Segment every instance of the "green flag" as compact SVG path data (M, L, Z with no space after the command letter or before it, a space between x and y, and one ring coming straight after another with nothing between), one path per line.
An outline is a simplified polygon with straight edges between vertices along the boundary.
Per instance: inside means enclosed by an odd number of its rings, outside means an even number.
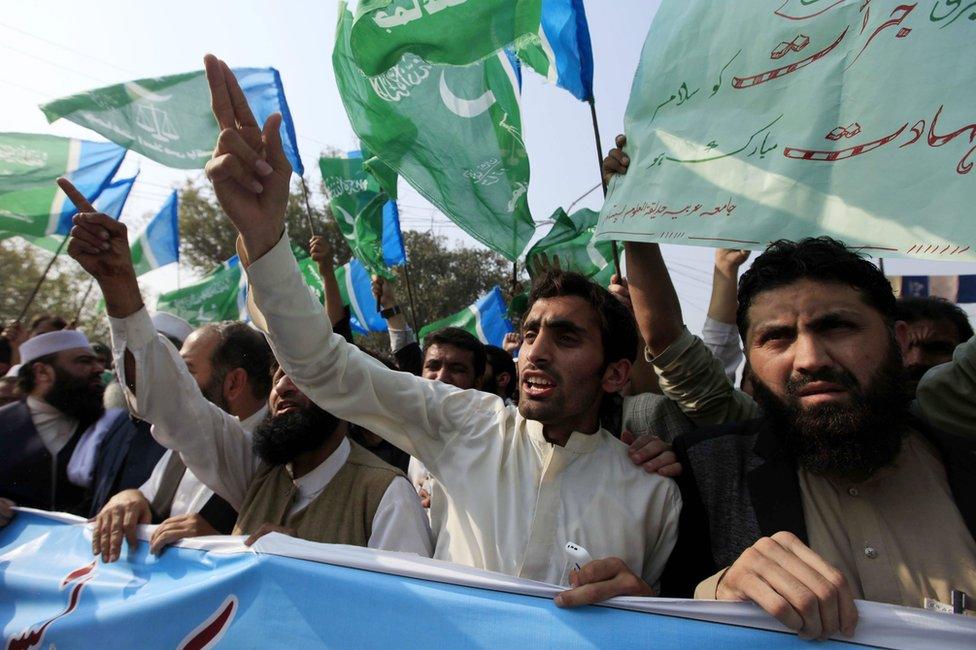
M192 325L197 326L212 322L240 319L245 309L244 298L244 283L238 257L234 256L196 283L171 292L160 294L155 310L169 312L186 320Z
M551 263L556 257L562 270L578 272L606 287L613 273L612 254L612 242L593 242L593 237L599 216L598 212L587 209L579 210L568 216L562 208L558 208L550 218L556 222L547 235L535 243L526 255L526 261L530 274L534 274L534 258L544 253Z
M168 76L142 79L83 92L44 104L41 108L49 122L64 118L98 132L108 139L166 166L183 169L202 169L210 159L219 131L217 123L212 113L209 87L203 70ZM298 153L294 129L278 72L272 68L240 68L233 71L259 124L275 111L282 114L281 136L285 154L295 172L302 176L304 170Z
M385 192L377 192L379 184L372 174L367 173L362 158L332 158L322 157L319 162L324 184L330 195L330 208L337 224L353 253L371 273L381 275L389 279L393 278L384 260L383 251L383 209L389 198ZM389 169L380 162L378 167L384 172Z
M351 42L356 61L360 68L370 76L383 73L396 64L404 53L412 53L431 63L464 65L492 55L507 46L531 39L538 40L543 0L363 0L359 5L351 30Z
M367 77L354 61L350 39L352 16L342 3L333 60L337 83L353 128L369 149L471 236L513 261L519 257L535 231L527 203L529 163L522 139L517 73L511 60L503 51L465 67L434 65L408 52L392 69L377 77Z
M976 221L971 217L976 200L976 68L971 63L976 50L975 3L952 0L924 3L811 1L718 3L713 0L663 1L650 27L633 84L624 122L630 169L612 180L596 234L599 240L637 241L762 250L770 241L827 235L874 256L976 261Z
M59 176L66 176L89 201L94 201L109 183L121 164L126 152L123 148L111 143L100 143L40 134L0 133L0 232L40 238L53 234L67 235L71 227L71 217L77 210L55 183Z

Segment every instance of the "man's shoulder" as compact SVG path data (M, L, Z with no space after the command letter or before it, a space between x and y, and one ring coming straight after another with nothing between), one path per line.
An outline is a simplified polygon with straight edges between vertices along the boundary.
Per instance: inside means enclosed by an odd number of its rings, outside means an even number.
M679 437L673 443L676 448L687 450L700 445L728 444L738 446L755 440L765 423L764 417L750 420L714 425L704 426Z
M19 420L30 419L30 412L25 400L19 400L0 407L0 422L3 422L3 426L9 426Z
M354 441L349 440L350 450L350 454L345 463L369 470L379 478L383 480L391 480L398 476L405 477L406 475L399 469L387 463L371 452Z

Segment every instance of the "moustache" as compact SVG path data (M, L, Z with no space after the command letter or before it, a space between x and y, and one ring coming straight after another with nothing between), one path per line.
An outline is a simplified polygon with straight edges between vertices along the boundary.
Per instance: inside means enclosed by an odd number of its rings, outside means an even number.
M850 372L840 369L825 368L809 374L805 374L798 379L791 378L787 381L786 388L788 395L795 398L799 397L801 391L810 384L816 382L826 382L835 384L847 389L857 389L861 386L858 381Z

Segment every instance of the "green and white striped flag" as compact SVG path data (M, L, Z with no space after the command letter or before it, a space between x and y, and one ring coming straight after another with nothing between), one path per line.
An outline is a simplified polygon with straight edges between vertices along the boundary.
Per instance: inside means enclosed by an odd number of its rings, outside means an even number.
M515 330L507 317L507 309L500 287L496 286L476 302L458 313L425 326L418 332L421 341L429 334L445 327L455 327L466 330L475 336L485 344L501 347L505 334Z
M66 176L89 201L93 202L108 185L121 164L126 153L125 149L111 143L100 143L40 134L0 133L0 232L36 237L42 237L52 234L67 235L71 228L71 217L78 211L56 184L56 178Z

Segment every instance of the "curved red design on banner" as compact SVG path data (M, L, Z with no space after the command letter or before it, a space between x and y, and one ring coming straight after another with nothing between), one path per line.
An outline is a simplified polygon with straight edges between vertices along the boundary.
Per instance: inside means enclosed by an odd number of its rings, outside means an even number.
M187 635L183 642L178 646L179 650L206 650L213 647L229 626L236 612L238 601L235 595L230 594L212 615Z

